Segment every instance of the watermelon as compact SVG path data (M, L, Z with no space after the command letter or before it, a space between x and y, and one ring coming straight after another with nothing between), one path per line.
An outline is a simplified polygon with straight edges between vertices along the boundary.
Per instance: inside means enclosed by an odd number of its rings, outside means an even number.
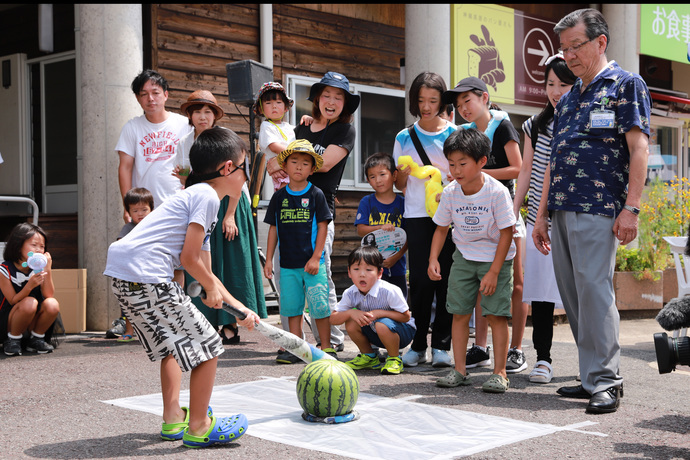
M352 411L357 401L359 393L359 381L354 371L348 365L336 360L318 360L307 365L300 373L297 384L297 395L299 403L306 413L320 417L330 417L348 414Z

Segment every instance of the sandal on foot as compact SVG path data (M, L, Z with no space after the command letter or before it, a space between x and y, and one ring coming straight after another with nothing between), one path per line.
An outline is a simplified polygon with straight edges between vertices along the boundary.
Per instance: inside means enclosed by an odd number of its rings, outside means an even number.
M123 343L127 342L131 342L135 340L136 340L132 335L128 334L123 334L119 339L118 337L117 342Z
M495 393L504 393L509 388L510 384L509 380L497 374L492 374L488 380L482 385L482 389L484 392Z
M220 328L219 334L221 335L223 345L239 344L240 342L239 330L236 324L226 324ZM231 332L232 336L229 335L229 332Z
M529 381L533 383L541 383L543 384L550 383L553 377L553 370L551 365L547 361L541 360L537 361L533 369L529 375ZM545 369L538 366L543 366L547 368Z
M448 375L444 377L439 378L436 382L436 386L441 387L447 388L451 388L461 386L467 386L471 385L471 381L469 375L470 374L464 375L453 368Z
M184 430L188 427L189 419L189 409L186 407L181 407L181 409L185 411L185 419L183 422L173 423L162 423L161 438L167 441L174 441L179 440L183 438ZM208 410L208 415L210 418L213 414L212 408L209 405Z
M225 443L233 441L242 436L246 431L248 427L248 422L245 414L239 414L228 417L219 417L211 416L211 426L207 432L202 436L196 436L189 434L189 428L184 429L183 440L183 446L193 448L207 447L215 443Z

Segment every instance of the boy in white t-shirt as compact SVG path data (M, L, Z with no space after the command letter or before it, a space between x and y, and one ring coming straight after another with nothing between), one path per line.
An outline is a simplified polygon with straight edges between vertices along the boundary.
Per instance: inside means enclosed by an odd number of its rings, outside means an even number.
M441 280L441 271L438 258L450 225L453 224L452 237L457 249L454 254L448 282L447 310L453 315L452 332L452 346L454 354L455 367L448 375L437 380L437 385L443 387L454 387L471 384L465 365L465 357L469 335L469 323L479 292L481 296L482 314L486 316L492 331L495 367L492 376L481 386L484 392L503 393L510 387L506 372L509 333L508 320L511 316L511 307L513 260L516 248L513 242L513 227L516 221L509 192L499 181L482 172L491 148L489 138L483 133L474 128L459 128L444 142L444 153L448 160L450 172L454 179L443 191L438 209L433 218L438 227L434 233L429 260L428 273L431 280Z
M221 199L227 195L238 196L247 177L246 168L246 149L242 140L232 130L215 127L206 130L198 136L190 152L190 161L193 171L188 178L185 189L170 197L147 216L126 237L110 244L104 274L112 278L112 289L151 361L159 361L163 402L163 423L160 436L165 440L182 440L186 447L205 447L217 442L233 441L246 432L248 424L245 416L241 414L228 417L215 417L208 406L214 384L218 357L224 350L221 337L205 317L192 303L179 284L172 281L175 267L181 264L206 290L205 304L212 308L221 308L223 301L248 314L246 318L237 322L250 330L259 317L235 299L212 272L209 238L216 224ZM188 408L180 406L180 390L182 371L191 371Z
M140 187L148 189L154 195L154 204L156 208L167 198L182 188L180 181L170 174L176 164L176 156L180 139L193 130L187 117L165 110L165 103L168 98L168 84L165 78L154 70L145 70L135 77L130 86L144 114L128 121L123 128L115 148L120 158L118 173L119 184L122 197L131 189ZM132 220L125 210L123 218L126 223Z
M289 178L283 169L279 166L276 158L295 138L294 127L283 119L294 102L287 94L283 86L276 82L267 82L262 85L257 94L255 103L252 108L257 116L264 117L259 129L259 148L266 156L268 173L272 176L275 191L289 183Z

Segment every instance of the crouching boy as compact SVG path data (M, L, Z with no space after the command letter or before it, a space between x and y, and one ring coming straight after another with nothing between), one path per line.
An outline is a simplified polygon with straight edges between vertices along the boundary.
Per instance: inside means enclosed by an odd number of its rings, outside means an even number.
M345 323L347 332L360 351L357 357L345 363L353 369L380 368L382 374L398 374L402 372L403 366L400 356L400 349L406 347L413 339L416 328L407 303L399 287L381 279L383 272L383 256L374 246L362 246L351 252L348 259L348 275L354 284L345 291L330 318L331 324L338 325ZM377 353L373 350L372 345L386 348L388 356L385 364L382 368Z

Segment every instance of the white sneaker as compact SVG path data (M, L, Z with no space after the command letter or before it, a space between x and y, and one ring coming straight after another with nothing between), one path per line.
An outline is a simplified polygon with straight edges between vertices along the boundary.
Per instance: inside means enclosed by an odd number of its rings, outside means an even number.
M410 348L405 354L402 359L404 366L409 367L414 367L421 363L425 363L427 360L426 355L426 351L420 352L415 351Z
M438 349L432 348L432 367L451 367L452 365L451 358L447 351Z

